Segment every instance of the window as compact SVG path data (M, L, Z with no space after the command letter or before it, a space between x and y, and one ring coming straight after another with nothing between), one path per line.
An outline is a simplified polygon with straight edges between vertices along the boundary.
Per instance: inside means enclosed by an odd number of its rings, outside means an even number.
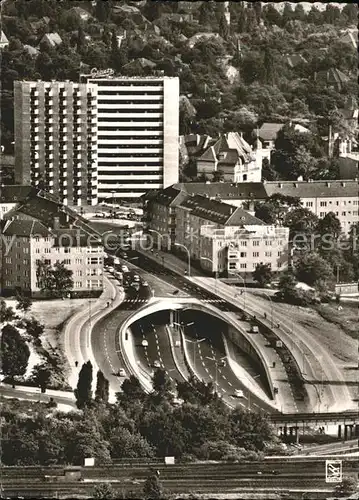
M256 257L254 258L259 257L259 252L253 252L253 257Z
M65 247L64 249L64 253L70 253L70 249L71 250L69 247Z
M6 257L6 262L7 264L11 264L12 262L12 261L11 257Z
M242 258L246 257L247 253L246 255L246 252L240 252L240 257Z
M40 249L38 248L36 248L35 251L35 253L39 254L40 253Z
M97 274L97 269L86 269L86 276L96 276Z
M17 264L16 267L17 270L21 270L21 265L19 264Z
M51 249L49 248L45 248L44 251L44 253L51 253Z
M49 265L51 265L51 259L44 259L44 264Z
M75 261L76 264L82 264L82 259L78 258L76 258Z
M235 270L236 268L236 263L234 262L230 262L229 265L229 269L231 270Z
M306 207L313 207L313 202L306 202Z
M23 274L25 275L23 276L29 276L29 273L26 269Z
M66 265L70 265L71 263L71 259L64 259L64 264Z
M20 241L17 241L16 243L16 247L18 247L18 249L21 245Z
M247 266L246 263L241 263L240 266L241 269L246 269Z
M346 216L346 212L344 212L346 211L342 212L342 216Z
M325 201L321 201L320 203L320 207L326 207L327 206L327 202Z
M253 242L253 246L259 246L260 241L258 240L254 240Z
M325 212L320 212L320 216L321 218L325 216Z
M75 275L79 277L83 276L82 275L82 271L80 270L76 270L76 271Z
M265 257L271 257L272 256L272 252L265 252Z
M28 247L24 247L23 249L23 253L29 253L29 248Z
M11 285L12 287L12 282L10 281L6 281L6 286L10 287Z
M241 241L241 246L247 246L247 241Z
M272 246L272 241L268 240L266 240L265 243L266 246Z
M280 251L278 251L278 254L277 254L279 258L282 254L282 252Z
M95 257L90 257L92 258L87 258L87 263L88 265L92 264L96 264L100 263L99 260L99 258Z
M80 281L76 281L75 284L75 288L81 288L82 286L82 282Z

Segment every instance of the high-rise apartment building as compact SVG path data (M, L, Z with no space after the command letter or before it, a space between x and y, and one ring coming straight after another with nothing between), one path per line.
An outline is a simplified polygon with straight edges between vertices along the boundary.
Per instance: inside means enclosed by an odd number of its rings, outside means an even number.
M96 168L97 164L96 141L97 130L96 125L96 89L89 84L67 82L33 82L19 81L14 83L15 145L15 183L21 184L41 185L50 192L58 196L64 204L73 205L93 204L97 202L97 178Z
M95 204L100 201L122 198L134 199L151 189L161 189L178 182L179 92L179 78L153 76L149 77L138 77L88 78L86 83L58 82L15 82L15 160L16 182L24 184L30 183L34 185L42 180L46 189L60 196L63 202L70 205Z

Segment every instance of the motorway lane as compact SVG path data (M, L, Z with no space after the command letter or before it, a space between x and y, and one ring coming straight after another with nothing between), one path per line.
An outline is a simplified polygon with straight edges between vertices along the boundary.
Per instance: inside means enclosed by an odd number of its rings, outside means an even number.
M327 401L333 410L342 411L353 406L351 395L346 385L344 376L327 350L303 327L297 324L293 327L292 323L287 314L285 314L277 309L275 303L269 305L267 300L257 296L253 297L248 291L246 294L246 310L254 314L258 314L259 309L262 313L267 313L267 318L271 318L271 311L272 305L274 310L273 321L280 324L280 329L277 329L277 333L288 346L305 345L305 349L307 369L313 374L318 386L322 381L340 381L342 386L323 385L322 402L323 407ZM208 278L194 278L195 282L201 283L208 288L213 287ZM225 295L233 300L233 296L228 290ZM311 378L310 373L306 373L306 379Z
M52 397L56 403L63 405L67 407L72 411L76 409L77 410L74 394L70 392L68 396L55 393L57 392L61 393L63 391L52 391L44 393L41 393L40 389L34 390L36 388L28 388L33 390L28 390L23 386L20 388L16 386L14 390L12 386L1 384L0 387L0 396L13 399L18 399L32 401L37 401L42 403L49 402Z

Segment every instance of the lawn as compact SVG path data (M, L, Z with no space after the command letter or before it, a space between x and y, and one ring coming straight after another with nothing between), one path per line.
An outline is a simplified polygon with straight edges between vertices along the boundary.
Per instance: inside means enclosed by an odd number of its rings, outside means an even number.
M358 323L359 317L358 308L358 304L351 304L341 303L342 310L338 310L338 304L332 304L320 305L316 307L317 312L327 321L336 325L342 329L345 333L357 341L359 338L359 334Z

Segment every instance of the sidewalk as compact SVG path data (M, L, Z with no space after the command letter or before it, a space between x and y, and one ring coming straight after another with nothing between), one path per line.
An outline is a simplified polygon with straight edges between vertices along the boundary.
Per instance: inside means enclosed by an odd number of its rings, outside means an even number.
M124 295L109 279L105 274L104 277L104 290L101 296L96 299L89 299L89 305L72 317L67 324L64 331L64 351L69 363L68 383L73 388L77 386L79 372L84 362L90 360L93 366L93 373L96 374L98 367L91 348L91 331L95 323L107 314L111 309L120 305L123 300ZM96 375L93 378L93 390L96 390ZM110 310L107 306L108 301L112 301ZM75 364L76 360L78 364L76 368Z

